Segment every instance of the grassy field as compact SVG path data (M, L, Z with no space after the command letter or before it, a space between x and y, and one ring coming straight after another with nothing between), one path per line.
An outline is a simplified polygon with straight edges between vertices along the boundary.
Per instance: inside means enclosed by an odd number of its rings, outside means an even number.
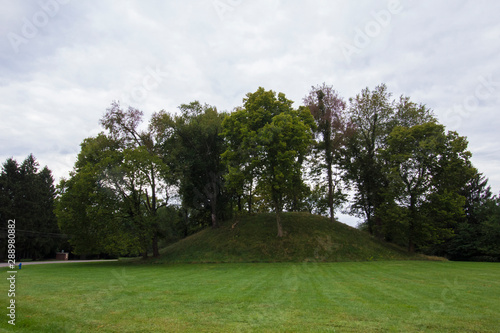
M0 324L1 331L37 332L317 332L498 332L500 328L500 265L491 263L436 262L424 261L379 261L375 262L309 263L185 264L160 265L125 263L93 263L37 265L25 266L17 273L16 290L16 327L7 324L8 286L4 277L1 284L0 303L5 313ZM7 269L2 267L3 276L7 277Z

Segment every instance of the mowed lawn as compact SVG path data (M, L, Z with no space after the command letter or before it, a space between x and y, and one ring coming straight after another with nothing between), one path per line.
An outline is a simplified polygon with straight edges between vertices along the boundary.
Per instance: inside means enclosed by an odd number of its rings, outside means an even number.
M6 331L33 332L312 332L500 332L500 265L491 263L433 262L415 261L326 263L214 264L189 264L161 265L118 263L57 264L24 266L17 274L16 289L16 327L7 324L8 289L7 280L2 278L0 298L3 313L0 329ZM2 268L3 276L7 277L7 268Z

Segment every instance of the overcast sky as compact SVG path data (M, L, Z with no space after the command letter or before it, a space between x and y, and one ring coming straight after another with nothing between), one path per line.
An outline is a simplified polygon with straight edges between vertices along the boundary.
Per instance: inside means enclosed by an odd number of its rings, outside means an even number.
M372 88L385 82L395 98L404 95L433 109L441 123L467 137L475 166L488 177L495 193L500 192L500 98L500 1L439 1L225 0L161 1L100 1L52 0L22 1L0 0L0 161L13 157L20 162L32 152L42 166L48 165L57 181L72 169L83 139L101 132L99 120L113 100L119 100L123 106L131 105L144 111L146 120L153 112L161 110L176 112L177 106L195 100L229 111L240 105L246 93L255 91L259 86L283 93L298 106L311 87L324 82L333 86L346 99L353 97L366 87Z

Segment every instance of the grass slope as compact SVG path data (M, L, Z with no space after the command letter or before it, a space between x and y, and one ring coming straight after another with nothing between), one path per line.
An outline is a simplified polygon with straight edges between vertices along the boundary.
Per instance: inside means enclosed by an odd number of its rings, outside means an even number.
M195 262L199 263L216 262L302 262L306 261L323 262L383 260L398 260L422 258L408 253L399 247L377 240L366 233L339 222L331 223L328 218L318 216L305 213L283 213L282 218L282 223L285 234L281 239L276 236L276 223L274 214L260 214L242 217L226 223L218 229L209 228L169 246L162 251L162 257L154 260L159 263L170 262Z

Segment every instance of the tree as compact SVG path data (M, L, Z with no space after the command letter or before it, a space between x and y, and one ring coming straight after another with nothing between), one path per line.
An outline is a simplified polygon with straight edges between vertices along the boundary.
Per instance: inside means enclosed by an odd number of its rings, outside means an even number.
M121 195L124 201L129 204L129 215L135 220L137 225L143 227L151 232L153 256L159 256L158 242L161 233L157 219L157 212L159 207L167 204L168 198L167 186L173 181L169 176L169 171L162 159L160 146L158 139L164 134L159 132L159 128L155 127L155 123L151 122L148 131L140 131L139 126L142 121L143 112L130 106L126 111L122 110L117 102L113 102L111 106L101 120L101 124L108 131L111 138L119 143L119 149L123 155L123 163L112 168L108 169L108 185ZM147 258L147 248L145 246L143 256ZM140 212L145 208L145 213ZM146 239L143 244L147 244Z
M411 101L410 97L404 96L400 96L398 103L393 102L394 107L394 111L393 118L390 125L391 130L397 126L405 127L409 128L416 125L420 125L431 122L437 123L437 120L434 115L432 110L428 108L422 104L417 104Z
M376 213L384 201L382 191L388 184L383 168L384 162L381 158L379 153L385 146L385 141L393 126L393 103L390 99L391 94L387 92L387 87L383 84L378 86L372 91L367 88L362 90L355 98L351 98L349 107L350 119L354 127L354 133L349 139L344 153L343 166L346 170L346 180L353 184L355 191L351 211L360 216L364 216L369 234L379 233L382 226L381 218Z
M248 211L252 214L252 206L256 183L255 182L258 172L258 167L260 162L258 154L259 146L258 132L267 124L271 122L274 116L292 108L293 102L287 99L284 94L280 93L276 97L276 93L272 91L266 91L261 87L254 93L248 93L243 100L243 107L235 110L230 116L225 118L222 124L222 134L225 139L227 146L226 151L222 154L222 158L228 169L228 173L226 177L228 189L232 190L239 197L247 197Z
M283 237L283 232L280 220L280 215L282 211L286 197L290 193L294 193L294 190L302 184L301 170L303 158L307 153L312 142L312 138L311 127L313 126L312 117L308 111L298 112L293 110L289 110L275 116L270 124L266 124L259 133L260 141L262 145L258 155L260 157L262 169L260 171L259 186L270 196L276 216L277 223L278 237Z
M397 220L391 223L403 223L407 242L408 250L414 252L416 246L423 248L427 246L441 243L453 235L454 224L464 215L463 208L466 199L458 193L460 188L466 184L450 180L463 175L470 174L472 170L469 162L470 154L466 149L467 145L464 145L464 138L457 136L452 132L444 134L444 126L431 122L410 127L395 127L387 139L387 146L381 153L387 161L387 172L390 183L388 188L389 194L386 198L390 201L394 200L397 206L392 205L400 212ZM385 209L384 215L390 215L391 209ZM449 179L444 182L442 178Z
M284 94L280 93L276 96L275 92L260 88L254 93L249 93L244 101L244 108L238 110L225 119L223 123L223 133L228 143L228 148L222 155L229 168L228 181L241 187L245 181L252 184L255 177L257 181L256 188L268 198L276 215L278 237L282 237L283 233L280 218L285 202L295 200L289 197L295 195L300 188L303 181L301 175L301 166L312 142L312 129L314 125L314 121L308 109L302 108L295 111L292 107L293 102L287 99Z
M338 188L338 179L334 184L334 170L335 158L338 157L341 146L345 143L345 139L351 134L351 126L345 115L346 104L334 89L330 86L324 84L321 86L313 87L308 96L304 97L304 104L308 107L316 122L316 136L319 141L316 148L324 154L324 164L320 163L327 173L327 186L328 190L327 197L331 220L334 221L334 200L339 197L340 191Z
M18 162L12 158L8 158L3 164L0 176L0 217L3 221L15 218L17 212L14 205L16 204L15 201L19 195L19 188L21 184L21 176Z
M482 255L487 257L485 259L497 261L500 261L500 197L496 196L488 201L487 204L486 211L488 212L488 216L482 225L480 252Z
M92 244L91 251L111 251L115 253L125 251L136 251L138 245L146 259L148 251L152 247L153 256L159 256L158 242L163 233L157 214L159 208L168 203L168 187L171 180L168 169L163 161L157 139L161 134L152 122L147 131L139 129L143 115L142 111L130 107L124 111L117 102L113 102L100 122L109 134L102 133L94 138L89 138L84 141L71 178L60 185L61 197L58 213L61 217L61 225L68 230L73 230L73 244L79 244L79 249L83 249L86 243ZM95 234L96 227L101 230L99 237Z
M54 207L55 189L53 184L54 180L50 170L45 166L41 171L35 157L31 153L20 166L13 158L9 159L4 163L0 177L0 216L3 220L16 219L16 254L21 258L31 258L35 260L45 257L55 252L61 240L61 235L53 211ZM2 250L7 244L2 241Z
M487 178L483 175L476 171L461 192L466 199L464 208L465 214L465 218L459 220L454 231L454 237L437 249L438 253L446 256L453 260L500 260L500 250L499 246L500 234L500 202L497 196L493 196Z
M387 137L396 126L408 127L436 121L432 111L424 105L412 102L409 97L401 96L398 102L391 100L391 95L383 83L371 91L367 88L355 97L350 99L349 113L351 121L354 127L354 134L348 140L346 147L343 151L343 165L346 171L345 179L355 186L354 201L351 207L352 212L365 218L367 228L370 233L382 237L383 229L387 230L387 226L383 226L383 219L378 212L383 205L387 205L385 189L391 184L385 171L387 162L379 153L387 147Z
M182 104L179 108L182 114L173 117L165 112L159 112L153 116L153 122L157 127L162 129L163 136L161 142L164 158L179 181L179 193L182 199L184 208L199 211L202 215L205 211L209 211L212 228L217 228L219 218L222 214L227 203L227 197L224 190L224 173L226 169L221 160L221 154L226 150L224 140L220 134L225 114L217 112L215 106L203 105L197 101L187 104Z
M58 187L59 194L55 210L61 230L69 235L69 242L72 247L72 252L83 256L90 255L98 255L102 253L115 255L124 254L135 254L144 249L144 245L140 243L141 234L148 231L136 227L134 223L130 223L130 214L127 214L127 205L122 196L107 185L107 173L117 165L121 165L123 157L119 150L119 143L101 133L94 138L88 138L84 140L73 171L68 180L62 179Z

